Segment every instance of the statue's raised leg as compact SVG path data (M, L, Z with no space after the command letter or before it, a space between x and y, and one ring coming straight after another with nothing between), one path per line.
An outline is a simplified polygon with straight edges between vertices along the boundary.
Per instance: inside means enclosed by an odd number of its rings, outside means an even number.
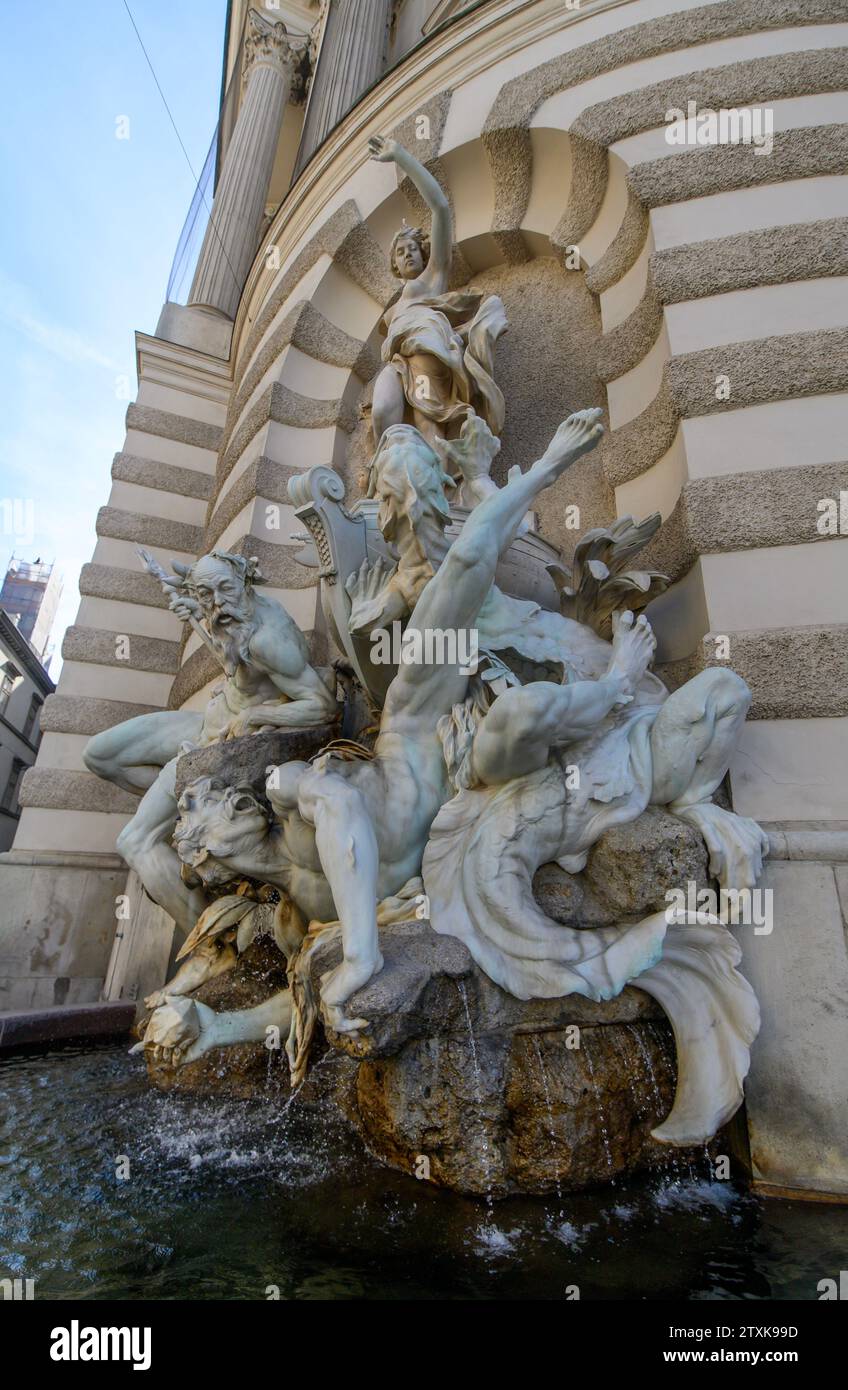
M671 695L661 709L652 729L651 741L653 770L652 804L659 805L700 831L710 852L710 870L723 887L752 888L762 872L762 859L768 851L768 838L754 820L736 815L714 804L710 799L725 775L751 703L751 693L745 682L730 669L713 668L703 671Z
M152 786L162 768L179 753L181 744L199 740L204 716L198 711L157 711L135 717L96 734L88 742L83 753L84 762L91 772L134 794L142 794Z
M394 368L386 364L381 370L376 379L373 391L371 419L375 445L377 445L386 429L395 424L403 424L406 403L401 380Z
M476 780L487 785L497 785L544 768L554 748L577 742L593 732L613 709L629 702L654 653L655 640L644 614L637 619L628 611L621 615L612 644L612 654L607 672L596 680L575 682L565 685L542 681L506 690L499 695L478 726L474 739L472 765Z
M321 999L327 1022L337 1031L356 1031L365 1025L365 1019L346 1019L341 1007L348 998L382 968L383 961L379 951L377 920L379 849L368 802L359 790L343 777L320 766L302 776L299 783L299 808L301 815L315 826L317 848L322 868L332 893L342 930L343 961L322 978Z

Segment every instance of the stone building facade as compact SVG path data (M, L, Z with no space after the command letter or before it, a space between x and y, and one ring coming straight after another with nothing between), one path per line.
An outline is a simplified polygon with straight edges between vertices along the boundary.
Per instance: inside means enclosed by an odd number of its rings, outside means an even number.
M337 468L352 494L367 450L364 411L379 360L379 319L396 290L387 251L401 220L421 222L416 193L366 154L369 135L391 135L410 146L450 192L456 224L455 280L498 292L511 324L498 349L498 376L510 405L499 466L530 463L568 409L603 404L610 430L602 446L559 482L540 519L542 533L568 552L577 533L566 526L566 507L579 505L581 531L621 514L664 516L649 559L674 581L651 609L662 672L672 686L703 667L728 662L749 682L755 700L730 776L735 809L765 824L773 847L764 885L775 893L772 935L741 929L745 971L762 1001L764 1021L747 1088L752 1170L763 1187L848 1195L848 471L848 4L842 0L488 0L474 4L373 0L268 5L259 16L232 0L224 78L240 85L221 132L215 205L186 306L166 303L155 334L137 333L138 393L97 526L97 547L80 576L81 608L65 639L62 679L45 706L39 762L23 781L19 832L0 869L18 940L33 945L31 979L4 987L7 1005L50 1002L59 976L68 1003L135 994L162 979L174 943L171 923L129 884L130 917L115 934L115 901L127 878L113 845L136 800L85 771L81 752L89 735L145 709L203 707L217 673L197 636L187 636L135 556L140 544L161 561L190 561L212 545L259 557L271 589L309 636L317 660L331 656L311 573L297 564L287 479L316 463ZM773 144L670 145L667 111L764 107L773 119ZM62 899L61 928L50 913Z
M43 706L55 688L31 643L22 634L8 615L0 608L0 851L8 850L14 841L20 815L19 799L26 770L35 764L41 737L40 723Z

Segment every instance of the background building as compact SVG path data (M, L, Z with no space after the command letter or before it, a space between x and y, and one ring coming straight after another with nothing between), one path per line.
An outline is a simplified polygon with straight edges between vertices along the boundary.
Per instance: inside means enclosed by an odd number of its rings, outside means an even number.
M42 751L23 781L19 833L2 866L7 946L1 997L11 1004L134 996L162 978L173 945L173 925L129 883L133 917L115 939L115 902L127 879L113 845L136 800L85 771L81 752L89 735L149 708L203 708L217 673L197 635L186 635L135 554L140 543L162 561L190 561L212 545L259 557L271 587L326 659L328 644L310 575L295 563L287 479L315 463L336 467L351 491L368 446L362 413L379 360L379 320L396 289L386 253L402 218L418 224L425 215L415 191L366 155L369 135L391 135L409 145L449 190L456 222L455 282L500 293L512 326L498 349L498 377L510 406L498 465L528 464L570 407L604 405L610 435L547 496L541 530L567 552L575 536L562 525L566 505L579 504L582 528L659 509L665 521L650 558L675 581L652 607L661 672L672 686L704 666L728 661L750 684L755 702L730 774L735 807L769 828L775 927L770 937L741 934L745 969L764 1008L747 1092L753 1174L770 1188L848 1194L848 779L848 534L820 527L822 503L848 488L848 128L846 0L489 0L469 5L420 0L269 4L260 12L234 0L228 18L211 225L194 209L155 334L137 333L138 386L91 561L81 571L78 620L66 635L61 683L44 707ZM665 112L693 101L709 109L765 105L774 117L774 150L669 145Z
M5 612L0 611L0 851L8 850L14 839L20 814L19 793L24 774L35 762L41 737L40 718L43 702L56 689L31 646Z
M37 559L32 563L13 557L9 564L0 594L0 606L33 648L45 666L49 666L52 649L51 635L63 588L62 579L54 570L54 566Z

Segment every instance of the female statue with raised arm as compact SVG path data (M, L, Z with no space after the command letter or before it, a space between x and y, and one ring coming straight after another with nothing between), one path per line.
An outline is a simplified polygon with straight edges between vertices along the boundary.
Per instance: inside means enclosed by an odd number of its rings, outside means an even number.
M475 290L450 292L448 288L454 239L450 204L440 185L416 158L396 142L376 136L369 141L370 155L380 162L393 161L411 179L432 212L431 234L403 225L394 238L390 252L392 272L405 283L398 299L387 309L382 322L386 335L382 350L383 367L376 380L373 394L372 423L375 447L389 425L413 423L429 441L456 437L471 407L484 419L494 435L499 436L504 424L504 398L493 377L495 342L507 326L502 300Z

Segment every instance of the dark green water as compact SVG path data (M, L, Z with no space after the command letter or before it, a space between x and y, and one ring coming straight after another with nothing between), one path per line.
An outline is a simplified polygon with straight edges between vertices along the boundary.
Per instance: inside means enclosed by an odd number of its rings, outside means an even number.
M368 1159L345 1134L327 1129L322 1115L299 1113L297 1100L283 1117L265 1105L205 1102L150 1092L141 1063L122 1048L104 1045L0 1060L0 1277L35 1278L37 1299L263 1299L270 1284L286 1299L563 1299L575 1283L585 1299L817 1299L817 1282L844 1269L848 1237L848 1212L844 1208L759 1201L731 1184L710 1181L707 1171L634 1180L578 1197L500 1202L490 1218L484 1207L388 1171ZM117 1159L129 1158L129 1180L116 1178Z

